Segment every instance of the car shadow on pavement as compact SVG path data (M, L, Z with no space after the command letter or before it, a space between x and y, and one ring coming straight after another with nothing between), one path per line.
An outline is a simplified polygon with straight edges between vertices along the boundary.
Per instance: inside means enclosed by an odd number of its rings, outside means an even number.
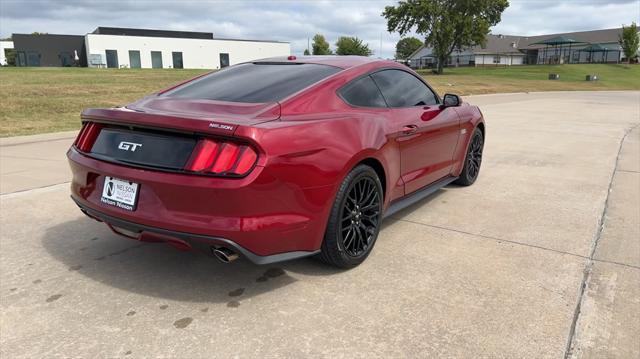
M461 188L461 186L453 184L449 184L426 197L404 208L397 212L387 219L387 221L393 219L398 220L402 220L413 212L424 206L428 206L430 202L435 201L442 195L446 193L447 191L458 188Z
M223 264L213 257L197 251L181 252L168 245L160 243L144 243L121 237L112 233L105 225L84 217L53 226L47 229L41 241L44 248L54 259L60 261L71 271L108 286L149 296L173 300L209 303L214 302L229 302L242 295L242 300L292 285L306 275L318 276L338 275L344 271L323 264L315 259L309 258L265 266L257 266L242 258L230 264ZM294 278L290 273L300 274Z

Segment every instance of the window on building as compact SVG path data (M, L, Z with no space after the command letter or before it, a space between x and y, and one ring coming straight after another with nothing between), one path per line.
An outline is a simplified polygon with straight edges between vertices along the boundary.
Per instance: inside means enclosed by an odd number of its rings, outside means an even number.
M25 52L21 51L20 51L18 52L17 53L17 66L22 67L27 66L26 60L26 56Z
M499 64L501 62L501 58L498 54L497 56L494 56L493 59L493 63L495 64Z
M351 82L342 88L340 92L341 97L348 103L354 106L369 107L387 107L386 103L379 89L370 76L367 76Z
M106 56L107 67L110 68L118 68L119 66L118 59L117 50L105 50Z
M27 66L32 66L36 67L40 66L40 64L41 54L37 52L33 52L29 51L28 53L27 51Z
M157 51L151 51L151 56L152 68L160 69L163 68L162 53L163 52Z
M574 62L580 62L580 52L578 51L574 51L572 54L573 59L571 60Z
M229 55L228 53L220 53L219 56L220 64L220 68L224 68L230 66Z
M183 57L182 52L172 52L172 54L173 68L177 69L181 69L184 67L183 64Z
M401 70L382 70L371 75L371 76L380 89L387 104L391 107L399 108L406 107L434 105L438 103L436 96L431 89L420 80L411 74Z
M58 56L62 67L68 67L73 66L74 62L73 58L70 52L65 51L61 52L60 52Z
M233 102L254 103L262 103L278 101L317 82L342 70L341 68L326 65L297 63L277 63L257 62L237 65L211 74L178 87L166 93L165 96L193 99L204 99Z
M140 51L136 50L129 50L129 58L130 68L141 68Z

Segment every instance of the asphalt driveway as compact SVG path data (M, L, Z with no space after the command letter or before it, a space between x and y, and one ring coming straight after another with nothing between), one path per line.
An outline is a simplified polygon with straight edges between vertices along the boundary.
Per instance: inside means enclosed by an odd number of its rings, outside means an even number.
M0 356L4 358L31 357L400 357L640 357L640 126L640 92L575 92L476 96L466 99L480 105L488 123L485 157L478 182L469 188L450 186L386 221L373 253L364 264L350 271L335 270L308 258L261 268L242 260L227 266L200 254L179 252L165 245L143 244L117 237L104 226L83 216L68 197L68 172L64 153L74 137L69 133L0 140Z

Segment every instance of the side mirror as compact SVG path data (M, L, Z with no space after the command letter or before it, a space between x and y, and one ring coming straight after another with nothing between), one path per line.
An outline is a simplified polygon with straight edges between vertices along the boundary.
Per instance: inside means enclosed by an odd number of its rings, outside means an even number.
M443 99L443 103L442 108L451 107L455 107L459 106L462 102L459 96L454 94L445 94Z

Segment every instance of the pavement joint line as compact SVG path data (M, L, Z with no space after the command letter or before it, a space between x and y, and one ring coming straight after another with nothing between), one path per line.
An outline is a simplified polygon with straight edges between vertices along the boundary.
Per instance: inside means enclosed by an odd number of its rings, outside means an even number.
M27 172L31 170L32 169L24 169L22 170L18 170L10 172L2 173L1 172L0 176L4 176L17 174Z
M496 237L473 233L455 229L434 225L418 222L410 220L394 218L398 221L406 222L420 225L424 226L458 233L482 238L497 241L504 242L517 245L549 251L554 253L572 256L584 259L587 259L588 257L579 254L568 252L558 250L541 246L534 245L511 240L508 240Z
M58 162L63 161L64 163L64 158L58 159L39 158L29 157L20 156L4 155L0 155L0 158L10 158L17 159L34 160L45 161L54 162Z
M77 135L72 135L74 136L65 137L61 138L49 139L36 140L32 141L15 143L11 144L6 144L0 145L0 148L9 147L13 147L23 145L39 143L48 142L53 142L72 139L75 139Z
M633 265L619 262L601 259L593 259L593 261L597 262L610 264L622 266L626 267L640 270L640 266Z
M580 285L578 299L576 305L567 340L563 358L568 359L572 354L577 324L581 313L581 309L584 298L585 291L590 278L594 262L594 256L603 231L610 199L610 195L612 188L615 175L616 174L624 142L629 134L640 125L636 123L633 127L627 128L620 142L613 170L611 173L603 208L600 218L598 220L597 229L593 239L587 263L583 271L583 277Z
M618 170L615 172L619 172L634 173L640 173L640 171L628 170Z
M28 189L5 193L0 194L0 198L4 199L8 198L12 198L18 196L27 194L32 191L46 190L49 189L66 184L70 184L70 181L66 181L64 182L42 186Z

